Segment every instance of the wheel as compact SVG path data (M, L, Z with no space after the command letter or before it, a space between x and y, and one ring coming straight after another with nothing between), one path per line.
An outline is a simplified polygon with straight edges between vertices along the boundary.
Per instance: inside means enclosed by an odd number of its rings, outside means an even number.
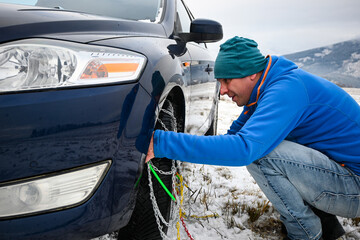
M140 182L134 211L130 220L127 226L119 230L118 235L118 240L157 240L162 239L154 214L153 205L150 196L150 192L148 174L148 167L145 165ZM175 116L175 111L174 107L170 101L166 100L159 115L159 119L155 127L157 129L176 131L177 129L177 122ZM152 175L152 181L155 198L161 213L165 220L169 223L169 219L171 210L171 198L167 194L158 181ZM166 172L170 172L174 161L167 159L152 159L152 165L159 169ZM173 180L172 175L163 175L159 174L160 178L169 190L171 190ZM162 231L166 234L167 228L164 224L160 223L162 227Z

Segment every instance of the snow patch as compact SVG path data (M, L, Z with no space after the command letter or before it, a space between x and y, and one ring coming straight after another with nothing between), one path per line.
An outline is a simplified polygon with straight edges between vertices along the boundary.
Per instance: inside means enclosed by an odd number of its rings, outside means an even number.
M348 60L343 61L343 69L346 74L357 78L360 78L360 53L359 53L356 52L351 54L351 58Z
M332 52L332 50L327 48L325 49L320 53L315 53L314 56L317 57L322 57L322 58L326 56L327 55L331 54Z

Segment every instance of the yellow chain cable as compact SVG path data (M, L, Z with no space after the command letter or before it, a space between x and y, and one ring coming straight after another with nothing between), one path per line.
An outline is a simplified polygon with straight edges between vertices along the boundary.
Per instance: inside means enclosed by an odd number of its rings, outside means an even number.
M180 207L180 209L183 204L183 200L184 198L183 193L184 189L183 178L180 174L180 192L181 196Z
M183 177L180 175L179 174L180 178L180 201L179 214L179 218L183 217L182 216L182 212L183 198Z
M179 220L176 224L177 230L177 240L180 240L180 225Z
M180 181L180 183L178 184L176 184L176 186L180 186L180 198L179 215L179 220L180 220L182 216L182 212L183 196L183 177L179 174L178 173L178 177ZM180 224L178 220L176 224L177 228L177 239L180 240Z
M210 218L214 217L215 218L220 216L216 213L208 215L201 216L195 215L194 215L186 216L188 215L184 212L182 212L184 218L188 219L191 218L202 219L206 218Z
M210 218L214 217L215 218L220 216L216 213L214 214L202 216L192 215L191 214L190 218L198 218L196 219Z

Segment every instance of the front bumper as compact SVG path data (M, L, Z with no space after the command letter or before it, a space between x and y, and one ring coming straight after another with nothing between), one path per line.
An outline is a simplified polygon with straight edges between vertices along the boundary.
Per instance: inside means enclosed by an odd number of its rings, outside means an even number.
M141 151L147 147L149 129L153 127L155 105L150 96L138 83L101 87L7 94L0 95L0 163L1 167L0 184L75 168L109 159L113 162L110 169L95 193L90 199L81 205L67 209L58 209L29 216L5 218L0 219L0 239L87 239L110 232L122 227L128 222L135 202L134 197L134 185L141 169Z

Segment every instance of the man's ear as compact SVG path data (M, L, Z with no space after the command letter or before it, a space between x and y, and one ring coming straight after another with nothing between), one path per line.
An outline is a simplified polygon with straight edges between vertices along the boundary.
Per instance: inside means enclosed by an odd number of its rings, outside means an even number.
M256 80L257 76L257 73L256 73L252 75L250 75L250 79L253 81Z

